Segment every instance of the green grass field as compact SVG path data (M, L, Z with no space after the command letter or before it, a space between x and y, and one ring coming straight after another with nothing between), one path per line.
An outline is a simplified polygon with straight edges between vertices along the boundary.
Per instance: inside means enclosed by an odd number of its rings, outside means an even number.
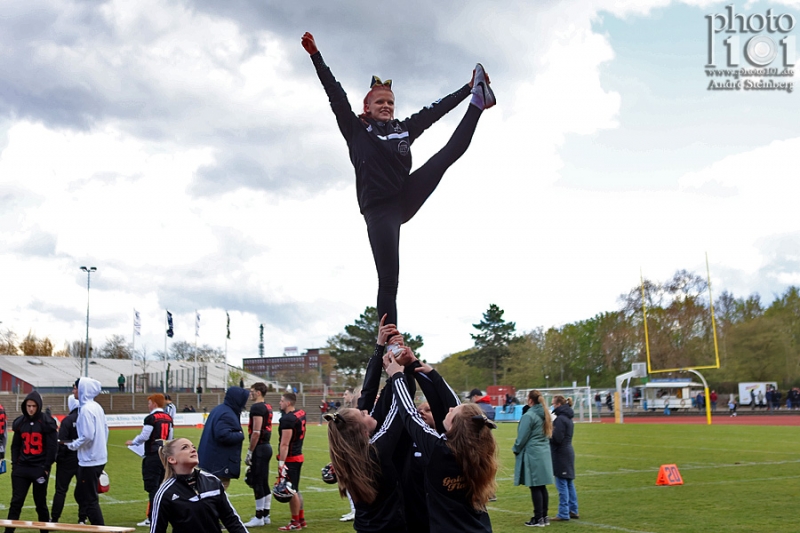
M669 533L682 532L785 532L798 530L795 505L800 496L800 459L796 427L742 426L576 424L577 487L581 519L551 525L550 532L565 530ZM146 499L140 476L140 460L124 447L124 442L138 433L133 430L111 430L108 470L111 480L111 491L100 498L107 525L132 526L145 517ZM352 532L352 523L339 523L339 516L349 510L347 502L340 499L336 488L322 483L319 470L328 462L325 427L309 425L304 450L303 491L309 530L329 532ZM532 509L528 488L513 486L513 456L510 450L516 435L516 424L502 424L496 433L501 453L498 500L489 506L494 532L527 531L523 523L530 518ZM253 496L242 480L231 482L230 497L245 522L253 515ZM655 486L660 464L676 463L684 480L684 486ZM273 502L272 525L255 529L268 532L289 521L289 506ZM4 518L11 493L9 474L0 475L0 514ZM76 521L77 508L70 495L62 520ZM178 428L176 434L199 442L200 429ZM21 519L36 520L30 494ZM550 516L555 515L558 498L554 486L550 486Z

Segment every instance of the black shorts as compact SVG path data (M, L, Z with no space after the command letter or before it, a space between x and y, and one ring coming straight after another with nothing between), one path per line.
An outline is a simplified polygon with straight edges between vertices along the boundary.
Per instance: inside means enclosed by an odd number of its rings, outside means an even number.
M287 468L287 478L292 484L292 488L297 491L299 491L300 479L300 475L303 464L302 462L286 462L285 464Z

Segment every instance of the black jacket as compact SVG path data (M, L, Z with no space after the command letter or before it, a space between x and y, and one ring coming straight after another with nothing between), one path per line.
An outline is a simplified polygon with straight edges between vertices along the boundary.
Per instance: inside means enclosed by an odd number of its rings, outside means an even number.
M431 533L457 532L474 533L491 533L492 527L488 513L475 511L471 505L463 479L463 471L447 445L445 436L438 433L427 425L417 411L412 398L408 392L405 375L398 372L391 380L394 396L398 403L399 411L406 429L411 435L416 445L420 448L422 460L426 468L426 488Z
M328 97L340 130L347 143L351 161L356 173L356 187L359 206L362 214L370 208L394 197L400 193L412 167L410 146L426 129L454 108L470 94L470 87L465 85L455 92L429 105L403 121L378 122L369 118L361 118L353 112L344 90L336 80L318 51L310 57Z
M556 418L553 424L553 430L550 442L553 467L553 475L563 479L575 479L575 470L574 465L575 457L572 443L574 428L573 419L574 413L572 408L567 405L562 405L557 407L554 411Z
M191 476L176 476L165 481L158 490L153 500L151 529L151 533L166 533L168 524L172 524L172 533L221 533L220 521L230 533L249 533L229 500L219 479L213 475L196 469ZM194 486L190 484L194 479Z
M74 440L78 438L76 423L78 415L78 408L74 408L62 421L58 431L58 438L59 442L66 442ZM57 456L56 460L59 465L71 465L78 466L77 451L72 451L64 444L59 444L57 450Z
M49 472L56 457L57 447L57 425L54 419L42 411L42 398L38 392L34 391L27 395L22 404L22 415L15 419L12 425L14 434L11 446L11 456L14 468L19 467L40 467ZM37 409L33 416L28 415L25 406L30 399L36 402ZM23 441L27 442L28 446L23 446Z

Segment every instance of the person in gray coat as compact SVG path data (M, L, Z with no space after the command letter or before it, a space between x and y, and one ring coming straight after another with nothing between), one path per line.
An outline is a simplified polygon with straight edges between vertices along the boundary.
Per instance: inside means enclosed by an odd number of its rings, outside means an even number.
M545 527L551 521L547 515L549 499L546 485L553 483L553 466L549 441L552 431L552 423L549 411L545 407L545 401L539 390L533 390L528 394L527 403L530 407L521 419L518 428L518 435L512 450L516 457L515 464L514 485L526 485L530 488L534 511L533 517L524 525L534 527Z
M550 443L556 487L559 494L559 504L557 516L551 519L555 521L566 521L579 518L577 496L574 485L575 473L574 461L575 457L572 441L574 429L573 419L574 411L563 396L558 395L553 398L554 413L556 417L553 423L553 430Z

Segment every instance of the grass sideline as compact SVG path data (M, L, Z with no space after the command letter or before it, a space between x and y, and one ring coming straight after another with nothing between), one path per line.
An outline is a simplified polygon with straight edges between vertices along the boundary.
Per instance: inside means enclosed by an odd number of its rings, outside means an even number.
M800 463L796 428L775 426L740 426L576 424L576 483L582 519L552 525L550 530L615 531L630 533L674 533L704 531L749 532L780 532L797 530L796 502L800 496ZM100 498L107 525L133 526L145 517L146 495L141 485L140 460L123 445L136 434L136 430L111 430L109 447L111 490ZM319 470L328 462L326 428L310 424L303 451L306 458L301 486L306 502L307 531L351 532L353 523L339 523L339 516L349 510L347 502L340 499L336 487L322 483ZM510 450L516 436L516 424L501 424L496 434L501 454L498 500L489 506L494 532L522 531L531 514L530 495L526 487L513 487L513 455ZM254 504L251 490L240 480L233 480L228 494L245 522L253 515ZM684 486L658 487L654 485L660 464L676 463L684 480ZM273 531L290 520L288 506L272 501L272 524L253 531ZM9 473L0 476L0 516L5 517L11 494ZM175 434L198 443L201 429L178 427ZM77 508L70 494L62 519L75 522ZM21 519L36 520L32 497L29 493ZM558 498L554 487L550 485L550 517L556 514ZM52 476L48 496L51 503L54 483Z

